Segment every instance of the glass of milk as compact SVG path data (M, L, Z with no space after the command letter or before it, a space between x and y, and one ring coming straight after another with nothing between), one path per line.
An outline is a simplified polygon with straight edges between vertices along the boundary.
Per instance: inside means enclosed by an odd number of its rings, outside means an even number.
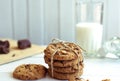
M89 57L96 57L97 55L97 51L101 48L102 40L103 26L102 22L103 12L102 14L103 8L103 4L99 2L100 3L94 2L79 2L79 5L77 7L78 11L77 9L77 16L76 31L75 37L76 39L76 43L80 45L85 51L85 55Z
M77 44L79 44L85 51L86 49L86 55L91 57L92 55L92 57L96 55L94 54L97 53L97 52L101 46L102 40L102 36L103 26L101 24L97 23L91 23L85 22L83 23L78 23L76 26L76 40Z

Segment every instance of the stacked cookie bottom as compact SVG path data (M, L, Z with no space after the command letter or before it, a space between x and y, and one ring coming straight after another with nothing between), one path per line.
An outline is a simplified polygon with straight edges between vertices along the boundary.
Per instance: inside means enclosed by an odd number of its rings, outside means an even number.
M53 62L51 65L51 59L46 56L44 57L45 61L49 66L48 72L50 76L57 79L61 79L66 80L70 78L70 77L74 77L81 76L83 72L83 68L84 66L82 62L78 62L80 61L78 59L70 60L54 60L53 58Z

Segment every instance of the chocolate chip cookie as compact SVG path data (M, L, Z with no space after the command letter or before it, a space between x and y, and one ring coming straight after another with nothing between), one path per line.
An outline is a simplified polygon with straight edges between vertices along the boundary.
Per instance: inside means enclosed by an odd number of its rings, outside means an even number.
M46 48L44 51L44 55L45 53L44 57L45 61L48 65L49 66L48 73L51 77L58 79L64 80L68 80L69 78L74 76L75 77L81 76L83 72L84 63L83 65L83 63L84 59L82 54L82 50L80 46L76 45L75 43L67 42L57 42L53 43L50 43Z
M19 66L14 70L13 75L13 77L21 80L36 80L42 78L46 76L47 69L42 65L38 64L24 64Z
M83 58L81 54L82 54L82 52L81 48L77 45L73 44L75 43L63 42L65 43L61 42L57 42L59 43L53 43L49 44L45 50L44 49L45 56L51 59L51 58L54 53L53 59L56 60L73 60L78 58L79 57L82 61L83 59Z

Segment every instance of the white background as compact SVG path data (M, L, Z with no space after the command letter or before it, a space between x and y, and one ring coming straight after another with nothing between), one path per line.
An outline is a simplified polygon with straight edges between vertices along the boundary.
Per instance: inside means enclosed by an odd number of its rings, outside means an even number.
M51 40L53 38L58 38L69 41L75 41L75 33L76 15L76 4L77 0L0 0L0 38L4 38L3 37L7 38L20 39L25 38L29 38L33 43L40 44L48 44ZM120 36L120 10L119 6L120 0L90 0L93 1L100 1L104 2L104 28L103 41L105 41L109 39L114 36ZM87 1L89 0L85 0Z

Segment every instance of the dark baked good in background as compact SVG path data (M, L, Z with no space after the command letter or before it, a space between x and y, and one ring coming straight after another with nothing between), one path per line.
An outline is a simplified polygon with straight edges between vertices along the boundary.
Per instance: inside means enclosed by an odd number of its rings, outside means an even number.
M10 44L8 40L2 41L1 39L0 41L0 46L5 46L7 48L11 47L10 46Z
M46 67L42 66L44 65L36 64L24 64L19 66L14 70L13 75L13 77L21 80L35 80L40 79L46 76L47 71Z
M0 54L5 54L9 53L9 49L10 45L8 40L2 41L1 39L0 42Z
M24 49L32 47L31 46L31 42L27 39L21 39L23 40L18 40L17 44L19 49Z
M8 48L4 46L1 46L0 44L0 54L5 54L9 53L9 48Z

